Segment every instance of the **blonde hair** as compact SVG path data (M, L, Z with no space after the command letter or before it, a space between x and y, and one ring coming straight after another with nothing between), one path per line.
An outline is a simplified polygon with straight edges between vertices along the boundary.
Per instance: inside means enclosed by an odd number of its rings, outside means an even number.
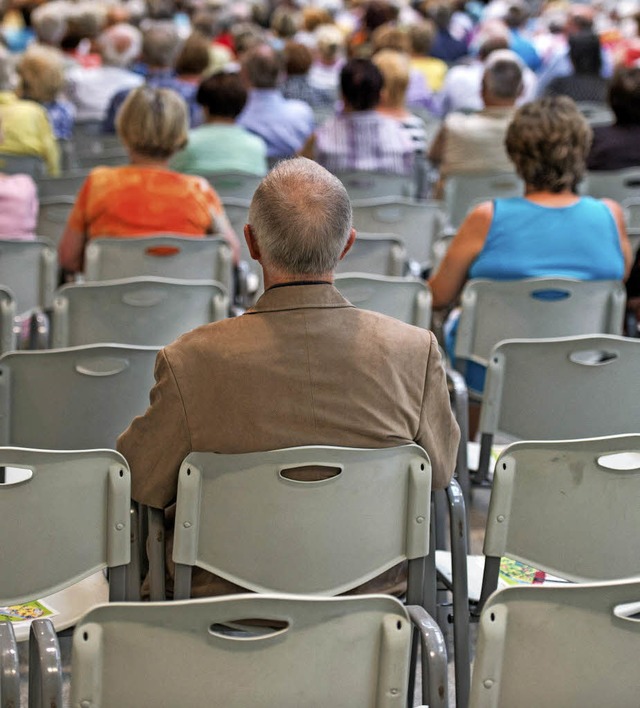
M372 61L380 71L383 77L383 82L382 96L386 104L391 107L398 108L404 106L406 93L408 88L410 67L408 57L401 52L391 49L385 49L378 52L372 57Z
M56 50L39 45L31 45L22 56L16 68L21 80L21 92L24 97L42 103L50 102L54 100L62 88L64 81L63 62L61 57Z
M185 145L188 137L188 110L185 102L174 90L142 86L130 92L117 114L116 127L120 139L128 149L146 157L164 159L168 158Z

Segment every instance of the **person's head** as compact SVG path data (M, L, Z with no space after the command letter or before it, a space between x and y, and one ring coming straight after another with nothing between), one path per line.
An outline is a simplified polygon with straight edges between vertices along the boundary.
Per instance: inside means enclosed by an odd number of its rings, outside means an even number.
M499 50L507 50L509 47L509 43L508 36L497 34L488 37L482 41L478 48L478 57L484 64L491 54Z
M409 26L408 34L410 42L412 54L418 56L429 56L435 38L436 30L434 23L428 19Z
M332 274L352 237L352 209L345 187L338 179L318 164L305 158L295 158L278 163L261 182L252 199L245 233L250 246L253 241L258 251L251 254L258 258L265 269L293 279L310 278Z
M381 93L381 104L393 108L402 108L405 104L405 98L409 82L410 68L409 58L403 53L388 48L374 54L372 60L383 76L383 87Z
M568 9L566 17L565 33L569 36L576 33L593 31L594 17L595 16L594 9L590 5L579 3L573 3Z
M575 71L578 74L582 74L599 75L602 62L602 58L600 42L598 36L591 32L580 32L570 36L568 41L569 45L569 55Z
M519 58L509 50L497 50L491 54L485 65L482 81L482 96L485 106L513 106L523 90L522 67Z
M304 7L302 14L302 23L303 29L307 32L312 33L319 27L325 24L331 24L333 21L331 14L325 9L317 7Z
M383 78L379 69L368 59L355 58L348 61L341 70L340 79L341 92L346 107L355 111L373 110L379 102L381 90L383 85Z
M53 46L58 46L68 31L67 12L67 4L57 1L39 5L34 9L31 15L31 20L32 26L37 38L41 43Z
M285 44L283 55L285 72L289 76L303 76L307 74L313 62L313 56L311 50L306 46L300 43L290 41Z
M178 33L174 24L169 22L153 22L147 27L143 33L142 56L143 61L152 68L165 69L172 67L180 46Z
M196 31L189 36L184 43L177 57L175 64L175 72L180 76L198 76L207 70L210 62L210 43L204 35Z
M281 69L281 62L275 51L268 44L262 44L248 50L244 56L242 62L242 69L244 76L252 88L265 89L276 88Z
M101 33L97 41L97 45L104 65L114 66L123 68L129 65L139 57L142 47L142 36L139 30L131 25L124 23L119 23L108 28Z
M521 0L511 3L507 8L503 18L507 26L511 29L517 30L525 25L529 17L529 10L526 3Z
M616 122L621 125L640 125L640 67L620 67L614 73L609 85L608 101L616 117Z
M151 160L164 161L186 145L188 133L188 109L183 98L170 89L154 88L145 85L131 91L117 113L116 128L120 139L129 152Z
M575 191L586 170L586 158L592 142L592 130L571 98L564 96L552 96L527 103L517 110L507 132L505 142L506 150L518 173L530 190L555 192Z
M230 120L236 118L243 109L247 99L247 91L238 73L229 73L221 72L209 76L200 83L196 96L196 100L206 111L209 117L216 117Z
M17 68L21 83L21 92L23 97L42 103L53 101L62 88L64 81L63 62L57 50L41 45L31 45L20 59Z
M327 62L332 62L337 59L344 47L344 37L340 29L335 25L322 25L315 30L316 46L317 52L321 59Z
M282 39L287 39L294 36L298 29L298 15L291 9L284 6L279 6L274 12L271 19L270 27L274 35Z
M389 22L393 22L397 18L398 10L390 3L383 0L372 0L365 5L362 23L365 29L369 32L373 32L379 27Z
M372 49L374 53L385 49L391 49L409 54L411 49L411 43L407 32L404 30L389 24L385 24L374 31L371 38Z

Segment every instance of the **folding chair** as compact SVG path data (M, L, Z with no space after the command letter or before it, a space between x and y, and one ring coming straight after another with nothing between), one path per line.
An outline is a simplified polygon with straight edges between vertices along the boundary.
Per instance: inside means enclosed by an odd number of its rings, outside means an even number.
M36 179L46 174L47 170L44 160L40 156L32 155L14 154L2 152L0 155L0 172L8 174L26 174Z
M494 435L499 434L509 439L558 440L637 432L638 373L640 362L640 340L611 335L583 335L565 338L510 340L500 342L492 351L483 399L479 427L481 434L480 457L476 480L481 483L487 481Z
M432 245L441 231L444 224L444 216L441 203L434 201L414 201L404 198L380 197L373 199L360 200L352 202L354 227L364 232L375 233L390 231L399 236L405 244L408 258L418 264L421 271L431 266Z
M346 298L357 307L381 313L419 327L429 330L431 318L431 293L424 281L416 279L374 275L352 274L340 274L335 277L335 285Z
M85 253L85 276L87 281L100 281L132 277L151 276L179 279L213 280L221 284L229 293L233 292L233 284L231 252L227 242L221 237L196 238L172 235L156 235L136 238L101 238L89 240Z
M404 276L406 261L406 251L402 240L393 234L359 234L352 247L343 260L339 262L336 269L336 273L361 273L391 276Z
M64 173L57 177L41 177L37 179L38 193L40 199L58 197L69 197L74 199L89 174L90 170L86 169L74 169Z
M237 171L229 171L227 172L210 173L203 175L210 183L218 195L223 200L228 197L251 200L255 191L263 178L254 174Z
M173 280L158 278L132 278L123 280L94 282L65 286L58 290L54 303L52 317L52 347L57 348L98 343L116 343L133 345L164 346L191 329L227 317L229 312L229 298L224 288L213 281Z
M0 354L14 350L16 346L16 338L14 329L14 325L16 313L15 301L10 290L0 286Z
M424 630L427 658L434 673L446 681L443 647L437 643L439 632L424 612L409 611L393 598L379 595L343 598L319 598L272 595L227 596L174 603L109 604L91 611L76 628L73 641L71 701L74 706L86 702L92 705L181 706L192 708L214 704L228 708L292 708L302 706L401 708L407 704L412 622ZM431 707L444 704L436 695L430 698ZM436 683L433 676L425 676L425 683Z
M249 590L262 593L275 592L336 595L353 589L408 560L407 605L422 605L434 615L435 600L425 576L429 546L431 473L429 459L421 447L413 445L373 450L322 446L300 447L266 452L230 455L194 452L187 456L179 472L173 554L175 565L174 599L190 597L192 567L197 566ZM149 508L151 599L164 598L163 510Z
M343 184L352 200L377 198L378 197L403 197L414 198L416 193L416 186L413 176L409 177L402 175L363 171L333 172Z
M62 237L70 213L75 202L75 198L71 196L62 196L58 197L45 197L40 200L37 227L38 236L46 239L57 247Z
M114 448L118 435L126 428L134 417L143 413L148 405L148 394L154 383L154 364L158 349L154 347L132 347L113 345L90 345L65 349L31 352L12 352L0 357L0 444L56 450L89 449L99 447Z
M520 196L524 193L524 183L515 173L503 172L489 172L452 175L447 178L445 185L445 210L448 222L448 227L454 231L458 229L469 211L476 203L497 198Z
M473 675L471 708L538 708L542 706L577 706L595 708L606 705L628 708L637 705L640 688L640 674L637 669L637 654L640 647L640 626L637 618L640 596L640 582L623 582L555 587L514 587L500 591L488 603L482 615Z

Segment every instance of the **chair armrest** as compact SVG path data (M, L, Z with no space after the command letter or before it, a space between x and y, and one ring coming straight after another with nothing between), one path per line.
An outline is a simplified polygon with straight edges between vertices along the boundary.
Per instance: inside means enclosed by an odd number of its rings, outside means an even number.
M59 642L52 622L47 619L38 619L31 623L29 642L29 708L48 708L52 706L62 706L62 669Z
M426 703L432 708L448 708L448 665L445 639L437 623L426 611L423 607L416 605L410 605L406 608L414 625L419 633L421 645L422 679L422 701Z

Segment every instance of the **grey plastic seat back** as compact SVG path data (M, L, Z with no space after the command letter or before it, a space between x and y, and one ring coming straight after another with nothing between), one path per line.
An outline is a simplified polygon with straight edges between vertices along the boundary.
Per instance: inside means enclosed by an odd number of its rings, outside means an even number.
M39 236L45 238L53 244L57 246L61 240L70 213L75 202L75 198L68 196L61 196L59 197L46 197L40 200L39 207L37 227L37 232Z
M365 171L346 171L342 172L334 172L335 176L342 182L352 200L382 197L402 197L415 198L416 187L413 176L408 176Z
M132 347L113 345L90 345L82 347L45 351L13 352L0 357L0 440L1 444L57 450L90 449L99 447L114 448L119 434L126 429L135 416L143 414L148 405L150 391L154 383L154 364L158 349L154 347Z
M57 256L54 248L48 242L39 241L1 240L0 245L0 285L10 289L15 299L17 313L22 314L38 308L42 309L51 307L56 286L57 272Z
M416 445L376 450L314 446L236 455L190 453L180 468L173 554L174 562L189 566L197 565L255 592L281 591L299 593L336 594L349 590L381 574L403 560L423 558L428 554L431 470L426 452ZM339 472L335 476L319 481L291 480L292 471L318 467Z
M540 440L554 440L592 437L636 432L638 428L637 414L640 395L640 340L610 335L585 335L573 337L549 339L509 340L499 343L494 349L490 359L481 412L480 431L491 435L498 432L521 439Z
M313 598L239 595L171 603L122 603L105 605L90 611L76 628L73 640L72 679L72 705L79 705L84 701L97 706L179 706L193 708L209 705L230 708L297 708L304 706L388 708L406 706L411 627L405 608L394 598L379 596L340 598ZM238 620L260 620L283 623L285 629L237 625Z
M210 173L203 176L209 181L220 198L232 197L250 200L261 181L262 177L252 174L239 171L230 171L228 172Z
M127 463L121 455L111 450L60 451L0 448L0 464L17 472L33 471L30 478L16 483L0 485L0 531L5 539L14 540L0 545L0 565L6 570L0 574L0 605L4 606L33 600L58 591L104 568L128 565L130 553L130 477Z
M444 225L444 216L441 203L433 201L414 201L404 198L383 197L375 199L360 200L352 203L354 227L361 232L377 233L390 231L399 236L404 242L408 258L425 267L431 266L431 257L432 245Z
M622 203L627 199L640 197L640 167L635 167L622 170L600 171L591 171L586 174L586 192L591 196L598 198L609 198Z
M486 365L493 347L500 341L506 339L568 336L583 334L622 334L626 295L624 287L619 281L583 281L559 278L534 278L517 281L471 280L465 285L461 299L462 308L456 341L456 357Z
M98 343L114 343L153 346L164 346L191 329L227 317L229 309L229 298L222 285L209 281L173 280L157 278L132 278L115 281L106 281L64 286L56 293L52 317L52 347L57 348Z
M406 262L406 252L402 240L393 234L358 234L353 246L343 259L339 262L336 269L336 273L357 273L374 274L390 276L403 276Z
M82 151L75 154L75 163L78 169L90 169L101 166L121 166L129 164L130 158L128 153L122 145L110 147L106 147L97 153Z
M445 209L450 227L454 229L458 228L472 207L479 202L499 198L521 196L524 192L524 183L515 173L503 172L489 172L485 173L452 175L447 178L445 186Z
M146 276L181 279L213 280L222 284L228 292L232 292L232 274L231 251L226 241L220 237L194 238L169 235L158 235L138 238L105 238L93 239L88 243L85 253L85 275L87 281L97 281Z
M579 101L575 104L592 127L599 126L610 125L615 122L615 115L610 106L606 103L591 101Z
M57 177L42 177L37 180L38 192L39 198L68 197L74 198L80 189L89 174L90 170L86 169L73 169Z
M520 442L510 445L499 457L495 470L484 545L484 555L498 557L507 556L560 577L579 582L600 581L640 576L640 545L627 540L634 538L640 521L640 435L617 436L553 442Z
M0 354L14 350L16 346L16 334L14 331L14 323L16 312L15 300L11 291L4 287L0 287Z
M345 298L357 307L381 313L422 328L429 329L431 321L431 292L423 280L385 276L354 274L342 274L335 277L335 285Z
M46 174L46 166L44 160L40 157L33 155L25 155L0 152L0 172L7 174L26 174L35 179Z
M608 706L630 707L637 705L640 688L640 674L637 668L637 654L640 648L640 624L634 615L640 607L640 582L625 582L555 587L511 587L500 591L491 598L482 614L473 675L471 708L538 708L542 706L578 706L585 708Z

